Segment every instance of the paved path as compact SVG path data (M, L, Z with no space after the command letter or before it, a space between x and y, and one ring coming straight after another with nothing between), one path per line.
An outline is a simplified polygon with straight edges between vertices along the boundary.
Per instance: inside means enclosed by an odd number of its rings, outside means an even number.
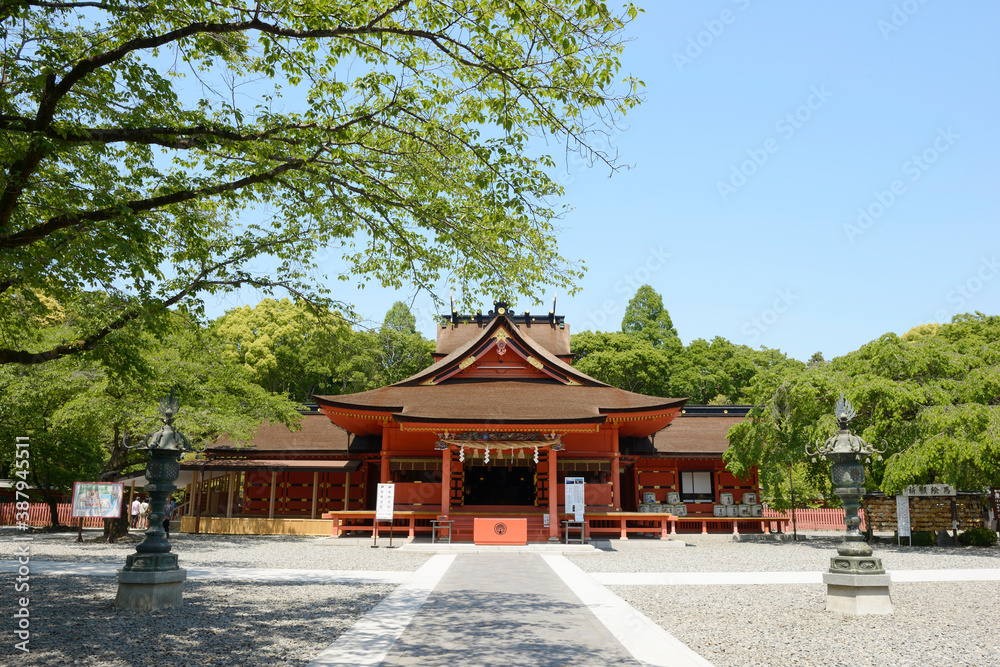
M627 651L538 555L477 554L459 556L383 662L389 665L452 665L467 664L517 666L530 666L547 664L592 665L611 664L638 665Z
M637 665L685 667L712 667L709 663L560 555L478 553L436 556L319 656L309 667L377 665L435 666L444 665L517 667L543 665Z

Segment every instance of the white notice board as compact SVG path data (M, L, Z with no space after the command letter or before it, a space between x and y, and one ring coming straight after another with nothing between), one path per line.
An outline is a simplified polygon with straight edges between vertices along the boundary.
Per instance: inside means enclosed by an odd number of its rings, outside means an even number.
M380 484L377 485L376 510L375 521L393 521L394 499L394 484Z
M911 535L910 528L910 519L908 503L908 497L903 495L896 495L896 502L897 524L898 535L901 537L905 536L909 537Z
M585 508L585 487L584 478L574 477L565 477L565 503L566 511L574 514L574 521L583 521Z

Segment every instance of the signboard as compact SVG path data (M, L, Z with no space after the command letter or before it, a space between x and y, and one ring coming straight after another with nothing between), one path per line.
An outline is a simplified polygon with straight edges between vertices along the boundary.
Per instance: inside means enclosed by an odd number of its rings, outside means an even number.
M911 485L903 489L903 496L956 496L956 490L953 486L945 484L929 484L925 485Z
M527 545L527 518L474 518L474 543L492 545Z
M903 495L896 495L897 529L899 538L904 536L911 537L910 526L909 502L907 496Z
M394 508L394 484L381 484L377 485L376 512L375 521L392 521Z
M584 520L585 503L585 485L584 478L578 477L565 477L565 503L566 511L574 514L574 520L579 522Z
M75 482L71 510L71 516L75 518L81 517L120 518L123 495L123 483L81 482Z

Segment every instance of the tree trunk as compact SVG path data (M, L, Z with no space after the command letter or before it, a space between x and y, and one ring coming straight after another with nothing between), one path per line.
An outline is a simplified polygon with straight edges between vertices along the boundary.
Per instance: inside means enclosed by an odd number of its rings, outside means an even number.
M113 436L109 448L109 457L104 469L100 476L100 480L111 480L118 476L123 468L125 467L127 450L124 447L121 441L121 434L119 425L115 424L113 428Z
M45 500L49 507L51 519L52 528L59 526L58 507L53 494L46 489L43 493Z
M108 543L114 543L117 538L128 534L129 526L129 505L123 497L120 517L115 519L104 519L104 535Z
M51 526L54 528L59 526L58 507L50 486L48 476L43 480L36 475L33 475L34 483L37 489L41 492L44 502L49 506Z

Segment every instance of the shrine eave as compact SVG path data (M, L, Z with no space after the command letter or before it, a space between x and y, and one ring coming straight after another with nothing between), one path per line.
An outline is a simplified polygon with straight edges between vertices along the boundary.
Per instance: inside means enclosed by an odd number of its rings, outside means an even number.
M333 399L329 397L321 396L314 397L321 409L330 408L342 411L353 411L372 416L386 416L404 411L406 406L400 405L373 405L370 403L355 403Z
M405 414L393 414L393 419L400 423L440 424L443 426L449 424L481 424L487 427L492 424L503 424L531 426L536 428L546 425L589 424L598 424L605 423L608 418L602 415L587 417L564 419L553 418L533 419L520 419L500 418L468 417L455 418L410 416Z
M627 415L642 416L647 415L652 412L658 412L668 410L678 410L683 407L688 399L684 398L674 399L667 399L662 404L658 404L643 406L640 413L633 407L599 407L598 410L601 414L614 415Z

